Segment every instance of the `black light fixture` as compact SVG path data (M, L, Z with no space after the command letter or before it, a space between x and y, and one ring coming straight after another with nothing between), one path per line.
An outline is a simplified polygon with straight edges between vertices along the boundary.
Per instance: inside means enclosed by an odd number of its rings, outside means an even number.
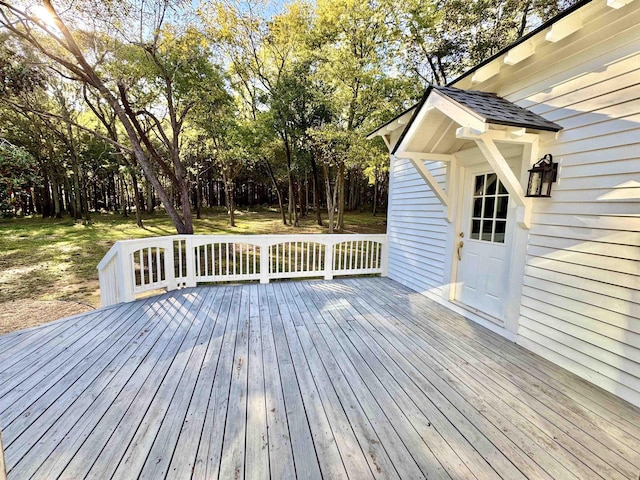
M526 195L526 197L551 197L551 193L552 183L557 180L557 170L558 164L553 162L553 158L551 154L546 154L546 155L533 165L533 166L529 171L529 180Z

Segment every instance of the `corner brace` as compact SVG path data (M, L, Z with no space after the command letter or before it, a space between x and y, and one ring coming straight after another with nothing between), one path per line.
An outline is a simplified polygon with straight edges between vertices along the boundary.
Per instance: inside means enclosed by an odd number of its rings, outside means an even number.
M424 166L424 160L431 160L447 162L452 162L456 158L452 155L445 155L424 153L412 152L400 152L396 154L396 158L406 158L410 161L436 197L447 209L447 222L451 223L453 216L453 206L448 194L443 189L427 167Z
M484 133L477 134L465 128L459 128L456 133L458 138L474 140L479 149L491 167L496 173L517 206L516 213L516 220L519 226L527 229L530 228L531 218L531 200L525 196L525 192L520 182L495 144L496 141L502 141L527 145L534 147L538 141L538 136L534 134L522 134L515 136L507 132L497 131L491 131ZM529 162L531 160L527 157L525 161Z

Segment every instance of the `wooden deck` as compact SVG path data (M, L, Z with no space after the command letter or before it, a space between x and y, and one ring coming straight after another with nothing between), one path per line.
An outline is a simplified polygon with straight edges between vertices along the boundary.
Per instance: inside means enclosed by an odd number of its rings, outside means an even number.
M640 472L640 410L390 280L381 278L361 278L335 281L309 281L187 289L94 312L0 337L0 415L9 479L147 478L151 479L370 478L637 479Z

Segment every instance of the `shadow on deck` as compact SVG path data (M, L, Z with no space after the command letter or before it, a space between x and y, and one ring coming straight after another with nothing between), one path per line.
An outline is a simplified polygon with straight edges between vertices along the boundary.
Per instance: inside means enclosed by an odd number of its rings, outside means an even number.
M182 290L97 311L0 337L0 417L9 479L36 478L192 478L196 479L373 478L561 478L638 478L640 463L640 410L386 278L361 278L348 280L287 282L258 285L203 287Z

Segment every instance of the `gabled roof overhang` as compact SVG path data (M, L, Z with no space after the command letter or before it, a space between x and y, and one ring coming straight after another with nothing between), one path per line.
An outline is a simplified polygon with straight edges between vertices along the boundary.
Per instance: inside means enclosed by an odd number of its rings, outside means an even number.
M462 143L474 143L506 187L518 208L516 221L524 228L528 228L531 214L530 202L517 176L511 169L496 143L517 143L525 146L525 154L529 163L535 161L539 135L543 133L554 133L561 130L561 126L547 120L494 94L483 92L462 90L450 87L439 87L431 86L413 113L405 129L392 151L396 157L408 159L446 209L446 219L451 222L454 214L453 202L455 186L450 172L446 189L441 186L425 165L425 161L449 162L449 172L455 171L457 159L455 153Z
M542 131L557 132L563 128L559 125L548 121L542 117L494 94L480 91L469 91L448 87L432 86L428 88L391 153L395 154L401 151L405 151L407 145L418 131L419 127L433 110L441 112L461 127L470 128L477 132L486 132L493 126L501 126Z

